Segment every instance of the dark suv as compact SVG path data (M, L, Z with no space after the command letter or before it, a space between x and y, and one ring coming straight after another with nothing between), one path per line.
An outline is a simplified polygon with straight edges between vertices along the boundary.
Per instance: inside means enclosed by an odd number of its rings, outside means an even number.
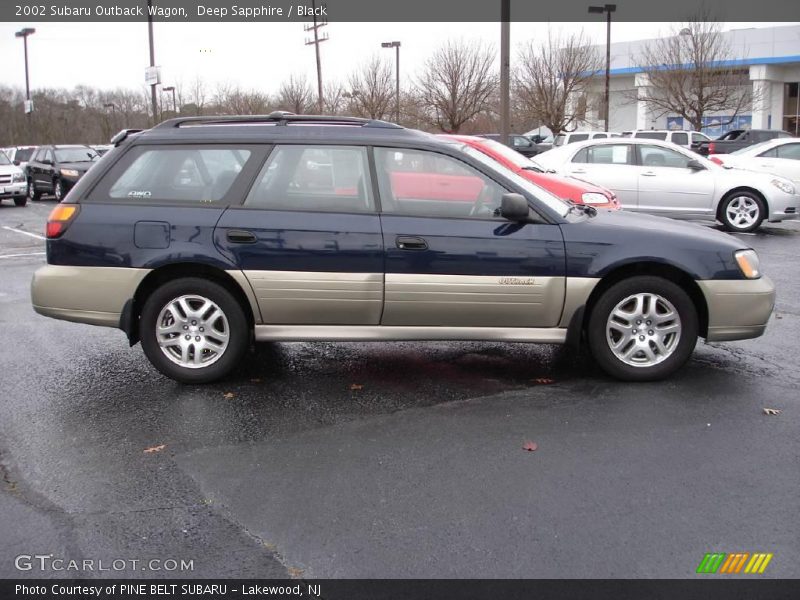
M98 153L89 146L77 145L49 145L40 146L27 165L28 187L28 197L32 200L38 200L42 194L51 194L55 196L56 200L60 201L73 186L86 172L98 158Z
M240 361L252 341L354 340L483 340L561 344L586 339L596 360L611 375L630 380L650 380L668 375L688 359L700 335L713 342L761 336L774 305L774 285L760 272L756 253L732 237L705 228L655 217L576 206L561 200L466 145L380 121L278 114L261 117L184 118L167 121L152 129L115 138L115 147L78 182L66 200L54 208L47 224L47 265L35 272L31 298L37 313L62 319L123 329L132 344L140 340L147 358L164 374L184 382L207 382L228 374Z

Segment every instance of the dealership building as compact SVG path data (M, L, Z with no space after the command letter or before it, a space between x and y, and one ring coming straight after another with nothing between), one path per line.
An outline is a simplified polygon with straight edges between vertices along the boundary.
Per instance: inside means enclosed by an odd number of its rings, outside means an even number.
M800 80L800 25L775 27L738 29L722 33L730 47L733 59L725 64L742 69L742 75L748 75L755 101L730 124L723 125L732 115L723 113L705 117L707 125L702 131L714 137L734 128L750 128L783 129L797 135L800 131L800 95L798 91ZM610 113L609 131L623 131L637 129L690 129L691 125L676 114L663 114L648 103L649 77L640 63L644 48L655 40L611 43L610 89L609 96ZM603 70L589 92L595 101L585 103L585 116L589 128L602 130L604 125L601 107L605 82ZM605 46L598 46L598 51L605 55Z

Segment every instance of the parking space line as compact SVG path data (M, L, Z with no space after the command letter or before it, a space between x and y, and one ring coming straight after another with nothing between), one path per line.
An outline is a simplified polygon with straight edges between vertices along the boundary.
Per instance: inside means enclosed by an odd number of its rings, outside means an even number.
M0 259L10 258L23 257L32 256L45 255L47 252L33 252L29 253L23 253L4 255L0 255Z
M3 226L3 229L16 232L25 235L41 240L46 240L45 236L40 235L35 233L29 232L23 230L8 226Z

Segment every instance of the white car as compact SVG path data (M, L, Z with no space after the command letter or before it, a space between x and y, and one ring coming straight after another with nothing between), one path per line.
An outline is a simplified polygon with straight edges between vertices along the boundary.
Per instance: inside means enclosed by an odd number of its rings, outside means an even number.
M555 136L552 144L554 148L568 145L574 143L588 140L603 139L614 137L620 137L621 134L614 132L601 132L578 131L574 132L562 132Z
M0 153L0 202L4 199L13 199L16 206L25 206L27 202L27 185L25 175L21 169L13 164L4 151Z
M670 142L688 149L692 147L692 144L698 144L702 142L710 142L711 138L702 132L681 130L635 130L622 132L622 137L630 137L638 139L643 139L658 140Z
M709 159L726 167L768 173L781 176L793 181L796 187L800 186L800 138L777 138L738 150L730 154L710 155Z
M725 168L688 150L667 142L630 138L617 138L576 143L554 149L536 156L532 160L542 171L578 177L607 188L615 192L624 209L677 218L719 220L729 231L749 232L758 228L764 220L772 222L798 218L800 199L797 186L785 177Z

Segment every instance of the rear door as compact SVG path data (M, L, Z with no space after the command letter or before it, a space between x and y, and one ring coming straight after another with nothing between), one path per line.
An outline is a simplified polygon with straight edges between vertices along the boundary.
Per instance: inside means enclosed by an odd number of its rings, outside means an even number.
M638 206L638 173L635 164L635 155L632 144L622 142L617 144L601 144L586 146L576 153L571 160L565 167L565 172L578 178L612 190L617 196L623 208L635 210Z
M383 299L383 247L381 229L369 173L367 148L361 146L298 144L287 144L274 147L256 177L254 183L241 206L233 206L221 217L215 232L215 243L241 270L255 293L264 324L377 325L380 321Z
M380 324L394 326L505 327L555 327L559 321L564 300L565 280L565 258L563 239L557 225L511 223L494 214L506 189L484 173L455 158L434 152L399 148L374 148L374 156L382 210L381 217L386 263L384 311ZM429 181L434 191L446 186L452 192L446 195L436 192L427 198L408 197L404 189L396 186L398 172L406 172L412 167ZM460 178L458 188L449 184L452 177Z

